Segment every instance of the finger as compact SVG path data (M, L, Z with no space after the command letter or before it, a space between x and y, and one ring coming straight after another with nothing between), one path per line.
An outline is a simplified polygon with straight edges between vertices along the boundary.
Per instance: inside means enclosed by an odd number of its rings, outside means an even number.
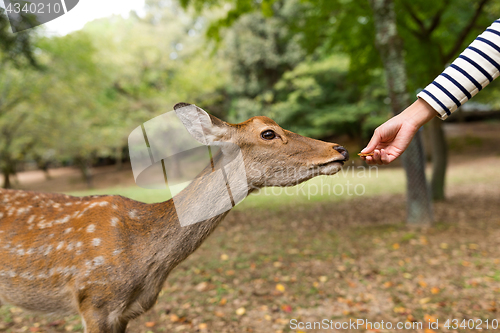
M397 150L394 146L390 146L385 149L384 148L385 153L387 156L387 160L390 163L397 159L402 153L402 151L398 149Z
M381 149L381 160L384 165L386 165L390 163L391 162L390 157L387 153L385 149Z
M379 163L381 162L380 157L380 150L376 149L373 152L374 155L373 156L374 162L375 160L378 164Z
M377 146L380 142L381 139L379 135L377 130L375 130L373 135L370 141L367 146L363 149L362 148L361 153L371 153Z
M372 165L376 164L374 160L373 161L373 156L368 156L364 158L366 159L365 160L367 164Z

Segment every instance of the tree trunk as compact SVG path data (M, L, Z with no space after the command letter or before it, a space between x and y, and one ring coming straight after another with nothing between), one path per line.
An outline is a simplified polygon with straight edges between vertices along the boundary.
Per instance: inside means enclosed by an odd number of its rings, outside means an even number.
M447 165L447 144L442 125L442 120L435 118L430 121L430 137L432 146L433 158L433 168L431 184L432 199L436 201L440 201L445 199L445 184Z
M397 32L393 0L370 0L370 4L372 8L376 34L376 42L384 67L388 88L389 95L391 99L391 107L394 114L397 114L406 108L409 104L409 97L407 91L407 79L404 59L402 49L402 42ZM411 225L420 226L430 225L433 219L432 214L432 207L425 175L425 160L421 136L420 132L418 132L402 156L404 168L406 172L407 186L407 223Z
M93 178L90 158L81 157L77 157L75 161L77 164L81 172L83 180L86 182L87 186L89 189L93 188Z
M120 146L116 148L115 153L116 165L116 169L117 171L121 171L123 168L123 148L124 147Z
M11 187L10 175L11 175L9 168L7 167L2 170L3 178L4 176L4 181L2 187L6 189L10 189Z

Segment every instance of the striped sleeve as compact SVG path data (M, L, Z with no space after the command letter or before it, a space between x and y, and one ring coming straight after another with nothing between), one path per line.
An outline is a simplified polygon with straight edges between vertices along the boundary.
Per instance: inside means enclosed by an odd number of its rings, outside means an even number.
M436 79L416 96L423 99L435 109L439 114L441 119L445 119L459 107L470 99L478 92L499 76L500 72L500 19L495 22L472 42L452 64L443 71Z

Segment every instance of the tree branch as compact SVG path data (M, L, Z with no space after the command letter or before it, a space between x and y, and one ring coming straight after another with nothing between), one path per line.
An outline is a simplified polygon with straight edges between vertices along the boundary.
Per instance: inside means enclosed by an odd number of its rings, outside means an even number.
M427 30L428 35L432 34L432 32L439 26L443 14L450 2L449 0L445 0L443 5L434 16L432 20L431 24Z
M22 102L25 96L20 96L18 97L6 104L0 103L0 117L2 116L13 108L17 105Z
M404 3L405 8L406 6L407 11L415 22L418 25L422 32L427 30L423 21L418 17L416 13L410 5L409 3L405 2ZM418 34L418 35L423 36L423 34L419 33ZM415 31L416 33L416 30L412 30Z
M482 11L484 7L490 0L481 0L473 16L467 25L464 27L451 50L446 54L442 60L443 64L444 65L448 63L462 47L462 45L465 39L474 26Z

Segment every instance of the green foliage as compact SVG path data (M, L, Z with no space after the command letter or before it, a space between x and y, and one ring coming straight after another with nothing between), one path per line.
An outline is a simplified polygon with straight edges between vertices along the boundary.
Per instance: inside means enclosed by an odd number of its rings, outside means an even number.
M197 103L218 116L236 123L257 115L268 115L284 127L302 134L319 138L345 134L359 140L361 145L375 127L390 116L382 66L376 47L371 9L367 0L182 0L178 3L167 0L146 0L146 16L139 17L133 13L126 19L116 16L90 22L83 30L61 37L43 37L35 30L12 35L6 16L0 15L0 135L0 169L28 159L56 159L61 162L82 161L89 163L99 157L113 156L127 144L127 137L131 130L143 122L171 109L176 102ZM474 37L500 15L500 4L490 0L478 11L479 2L472 0L450 0L424 1L395 0L399 33L403 37L409 81L408 91L413 94L432 80ZM498 104L500 80L480 94L478 100ZM30 64L39 63L37 71Z
M357 85L349 79L348 67L349 59L345 56L336 55L321 60L311 61L304 61L293 70L286 73L273 89L262 94L253 99L237 99L236 112L230 114L235 121L240 121L252 116L264 114L276 120L281 125L291 130L307 136L318 137L347 134L354 138L365 136L382 121L387 118L389 111L384 103L385 89L374 87L365 88ZM379 86L384 86L380 71L378 77Z
M33 50L33 36L37 30L30 30L17 33L12 33L8 19L4 9L0 7L0 66L7 62L10 62L17 66L23 66L27 64L36 67L36 62Z

